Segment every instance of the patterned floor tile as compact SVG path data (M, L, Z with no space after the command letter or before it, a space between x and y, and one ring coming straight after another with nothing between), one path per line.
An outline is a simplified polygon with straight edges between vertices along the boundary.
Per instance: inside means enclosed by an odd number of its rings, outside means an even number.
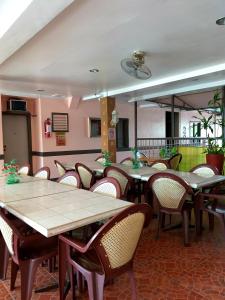
M196 241L194 231L191 232L191 238L192 242L190 247L184 247L182 229L178 230L162 232L159 240L155 240L156 225L156 220L154 220L149 228L145 230L136 254L134 265L138 296L138 300L220 300L225 299L225 240L220 229L217 225L213 233L208 232L207 225L200 240ZM128 275L125 274L114 280L113 284L107 285L104 291L104 300L131 300L131 293ZM9 278L10 270L8 270L7 280L0 282L0 300L20 300L20 278L19 273L16 283L16 289L12 292L9 291ZM56 282L58 277L56 273L50 274L46 268L39 267L34 288L43 286ZM33 293L32 300L59 300L58 288L50 292L40 293ZM77 297L78 300L88 300L88 295L86 291L85 293ZM70 292L67 297L67 300L72 300Z

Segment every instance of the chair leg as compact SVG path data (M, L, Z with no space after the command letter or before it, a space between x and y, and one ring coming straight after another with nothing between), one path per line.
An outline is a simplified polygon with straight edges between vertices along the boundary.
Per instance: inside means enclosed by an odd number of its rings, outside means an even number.
M59 264L59 290L60 300L65 300L66 296L64 293L64 288L66 279L67 269L67 264L66 260L67 252L67 248L65 244L59 238L58 246L59 244Z
M12 259L11 264L11 274L10 287L10 291L13 291L15 288L15 282L17 277L17 273L19 269L19 267Z
M189 221L188 212L189 211L185 210L181 213L183 214L183 220L184 236L184 244L185 246L189 246Z
M35 260L26 260L24 261L20 261L19 266L20 264L21 278L21 299L26 300L30 300L32 295L32 290L35 277L36 273L39 263L39 261Z
M103 300L104 296L104 287L105 279L105 275L101 275L97 273L95 273L95 279L96 295L96 300Z
M1 252L0 259L0 280L5 280L6 278L7 269L9 260L10 254L3 238L1 232L0 233L0 254Z
M224 236L225 238L225 218L224 214L218 214L218 217L222 226L222 228Z
M214 229L214 215L210 213L208 213L209 228L210 231L213 231Z
M132 291L132 298L130 299L134 300L137 300L137 294L136 283L134 275L134 273L131 269L128 273L130 278L131 287Z
M72 266L71 265L70 272L70 280L72 292L72 299L74 300L76 299L75 288L75 279L74 281L76 271L74 267Z
M163 213L159 211L158 218L158 229L157 230L156 239L159 239L161 226L162 226Z

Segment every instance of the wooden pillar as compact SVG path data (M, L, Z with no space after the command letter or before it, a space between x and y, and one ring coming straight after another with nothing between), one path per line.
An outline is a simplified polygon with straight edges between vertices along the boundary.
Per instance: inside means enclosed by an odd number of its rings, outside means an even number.
M112 117L112 112L115 108L115 98L109 97L100 98L101 123L101 146L102 150L105 150L110 152L112 162L116 162L116 128L110 124Z

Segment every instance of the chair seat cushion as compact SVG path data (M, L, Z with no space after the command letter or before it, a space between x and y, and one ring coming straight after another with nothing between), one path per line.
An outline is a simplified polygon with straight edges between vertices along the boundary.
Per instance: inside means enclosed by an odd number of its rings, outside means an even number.
M58 240L57 236L55 237L47 238L42 235L38 233L35 233L35 234L28 236L22 243L20 250L19 256L21 260L26 259L34 259L38 257L42 257L49 254L53 255L54 251L56 256L57 252Z
M75 253L71 255L71 258L75 260L79 265L90 271L94 271L98 273L103 273L103 271L101 265L97 256L94 251L88 251L87 253L83 254L77 252L73 252Z

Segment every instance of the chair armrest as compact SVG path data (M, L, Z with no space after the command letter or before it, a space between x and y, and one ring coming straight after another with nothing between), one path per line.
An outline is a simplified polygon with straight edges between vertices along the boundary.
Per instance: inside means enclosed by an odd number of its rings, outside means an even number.
M68 237L64 235L60 235L59 238L62 241L68 245L72 247L78 251L82 253L85 253L89 248L91 243L90 241L86 244L82 242L71 237Z

